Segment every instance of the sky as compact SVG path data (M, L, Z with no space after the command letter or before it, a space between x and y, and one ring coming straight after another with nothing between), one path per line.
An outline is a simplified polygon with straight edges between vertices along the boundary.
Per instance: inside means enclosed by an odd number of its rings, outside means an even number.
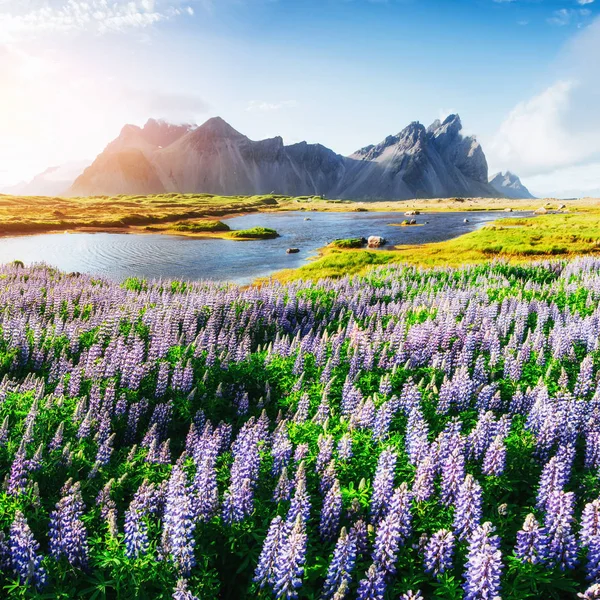
M223 0L0 0L0 187L29 179L51 166L94 158L127 122L142 125L149 117L197 124L217 115L254 140L281 135L287 144L300 141L319 142L344 155L381 140L415 120L426 124L453 112L460 114L466 134L476 134L487 156L490 172L511 169L536 195L566 197L600 194L600 26L600 0Z

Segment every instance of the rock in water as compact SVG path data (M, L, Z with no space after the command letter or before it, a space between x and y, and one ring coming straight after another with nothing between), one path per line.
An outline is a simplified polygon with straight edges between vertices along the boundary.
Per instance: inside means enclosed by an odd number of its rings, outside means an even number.
M370 236L367 241L369 249L370 248L377 248L382 246L385 245L386 241L383 237L379 236Z
M288 248L286 251L287 254L295 254L300 252L300 249L298 248Z

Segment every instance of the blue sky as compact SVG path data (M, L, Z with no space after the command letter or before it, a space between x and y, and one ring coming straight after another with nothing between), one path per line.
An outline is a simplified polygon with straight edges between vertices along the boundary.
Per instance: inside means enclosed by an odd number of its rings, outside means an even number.
M538 194L577 195L600 192L600 118L596 109L600 95L600 3L587 0L457 0L79 0L0 0L0 75L7 91L0 99L0 184L27 178L53 164L95 156L126 122L141 124L149 117L199 122L218 114L254 140L281 134L286 142L318 141L345 155L398 131L412 120L428 123L453 111L461 115L466 133L476 133L485 150L491 170L512 169Z

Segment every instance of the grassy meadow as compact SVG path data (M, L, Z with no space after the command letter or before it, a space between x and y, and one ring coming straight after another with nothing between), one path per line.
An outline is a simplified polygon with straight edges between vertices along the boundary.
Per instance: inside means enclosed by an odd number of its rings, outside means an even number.
M375 266L396 263L403 263L422 267L451 266L486 263L496 258L507 259L512 262L523 262L527 260L600 254L600 208L583 207L576 212L540 215L531 218L515 219L501 219L474 232L443 242L429 244L398 246L391 250L375 251L351 249L335 244L323 249L319 258L298 269L282 271L276 277L283 282L301 279L315 280L326 277L339 277L345 275L361 274Z

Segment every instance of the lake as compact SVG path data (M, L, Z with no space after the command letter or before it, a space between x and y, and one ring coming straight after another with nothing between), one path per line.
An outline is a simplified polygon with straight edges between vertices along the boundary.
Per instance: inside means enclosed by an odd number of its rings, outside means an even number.
M350 213L299 212L261 213L231 218L226 221L233 230L261 226L275 228L281 237L271 240L243 241L192 238L157 234L66 233L0 238L0 264L19 259L26 264L44 262L62 270L84 272L120 280L130 276L146 278L229 281L244 284L282 269L299 267L319 249L337 238L365 237L379 235L387 239L388 245L415 244L444 241L475 230L496 219L523 216L523 213L481 212L430 213L414 217L422 227L393 227L389 223L400 223L405 218L403 213L354 212ZM288 247L300 248L300 254L285 254Z

